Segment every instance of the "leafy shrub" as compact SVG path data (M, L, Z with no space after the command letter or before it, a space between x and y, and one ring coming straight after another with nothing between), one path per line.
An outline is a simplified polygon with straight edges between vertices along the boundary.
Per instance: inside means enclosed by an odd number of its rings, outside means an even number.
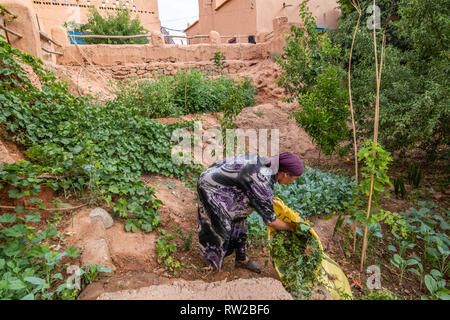
M319 215L345 211L347 207L352 201L354 182L350 177L329 174L316 169L305 168L304 174L290 184L286 185L282 185L276 184L274 190L274 195L282 199L285 204L299 213L304 218L308 217L314 214Z
M413 149L425 150L430 160L440 154L445 156L450 142L449 127L450 120L448 78L450 64L448 58L448 37L450 26L448 15L448 0L432 0L428 1L414 0L393 1L389 0L379 0L375 3L380 7L382 28L379 33L386 32L386 50L382 74L380 104L379 142L390 152L398 151L402 154ZM372 4L371 0L360 1L363 11L362 22L356 38L352 61L352 94L359 137L366 139L373 136L374 103L376 91L376 82L373 72L375 67L373 47L373 34L364 22L371 18L365 9ZM340 64L347 67L353 32L358 15L348 0L341 0L341 6L343 13L336 29L330 32L332 43L341 47L346 52L340 56ZM377 43L378 48L381 49L381 43ZM380 42L382 37L378 36Z
M187 71L178 71L175 76L167 76L163 75L152 81L135 81L129 80L118 84L118 88L115 93L118 97L114 100L125 107L141 109L141 116L152 118L173 117L189 114L218 112L223 110L222 103L227 100L230 95L236 91L242 95L243 99L243 103L245 107L255 104L255 89L247 77L241 82L225 77L219 77L213 80L209 78L201 72L195 69Z
M342 155L347 152L347 148L343 148L341 144L349 139L349 131L347 123L349 112L347 107L348 95L346 88L341 84L345 74L338 61L340 50L339 46L332 44L327 34L323 34L317 30L313 16L306 7L306 3L304 1L300 6L300 15L303 23L301 27L292 26L290 35L286 37L286 44L284 48L285 58L278 58L277 62L282 68L282 73L278 82L289 94L288 101L298 100L299 106L298 110L293 114L299 126L301 126L326 155L331 155L335 153Z
M121 4L113 13L107 12L107 16L105 18L101 16L97 9L93 6L88 9L88 20L86 24L75 24L72 22L68 22L64 25L67 27L72 27L74 31L93 34L94 35L132 35L145 34L149 31L142 26L138 16L134 19L131 19L131 15L128 8L122 8ZM98 38L84 38L82 43L91 44L144 44L148 43L148 39L144 37L142 38L122 39L106 38L108 39Z

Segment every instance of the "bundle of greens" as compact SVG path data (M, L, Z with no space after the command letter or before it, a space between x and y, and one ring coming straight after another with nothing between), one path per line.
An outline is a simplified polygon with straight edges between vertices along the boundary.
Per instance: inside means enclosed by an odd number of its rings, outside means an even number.
M299 299L307 299L310 297L312 290L315 286L319 285L319 281L315 274L319 267L322 261L323 253L319 246L318 240L309 232L310 226L304 223L299 223L296 229L296 233L289 231L276 231L269 243L270 253L272 261L278 268L281 275L281 280L288 291L295 297Z

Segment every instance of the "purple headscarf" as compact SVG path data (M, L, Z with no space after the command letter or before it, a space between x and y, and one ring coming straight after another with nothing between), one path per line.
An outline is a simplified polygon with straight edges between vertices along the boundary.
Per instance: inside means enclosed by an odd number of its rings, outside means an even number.
M284 172L292 176L300 176L303 174L304 168L302 160L294 153L286 152L273 157L269 157L270 164L270 168L276 166L277 157L279 162L279 167L278 172Z

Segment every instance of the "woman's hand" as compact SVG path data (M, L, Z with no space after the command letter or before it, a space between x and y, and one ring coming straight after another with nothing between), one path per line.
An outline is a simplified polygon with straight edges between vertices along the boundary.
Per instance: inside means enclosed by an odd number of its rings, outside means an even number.
M269 224L267 225L276 229L277 230L290 230L295 232L296 225L294 224L288 223L281 220L277 218L276 220Z

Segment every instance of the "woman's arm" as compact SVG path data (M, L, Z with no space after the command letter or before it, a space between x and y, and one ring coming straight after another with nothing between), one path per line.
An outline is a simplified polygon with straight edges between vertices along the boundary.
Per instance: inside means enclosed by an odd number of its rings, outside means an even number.
M277 218L277 219L271 223L267 225L270 226L278 230L288 230L295 231L295 225L293 224L287 223Z

